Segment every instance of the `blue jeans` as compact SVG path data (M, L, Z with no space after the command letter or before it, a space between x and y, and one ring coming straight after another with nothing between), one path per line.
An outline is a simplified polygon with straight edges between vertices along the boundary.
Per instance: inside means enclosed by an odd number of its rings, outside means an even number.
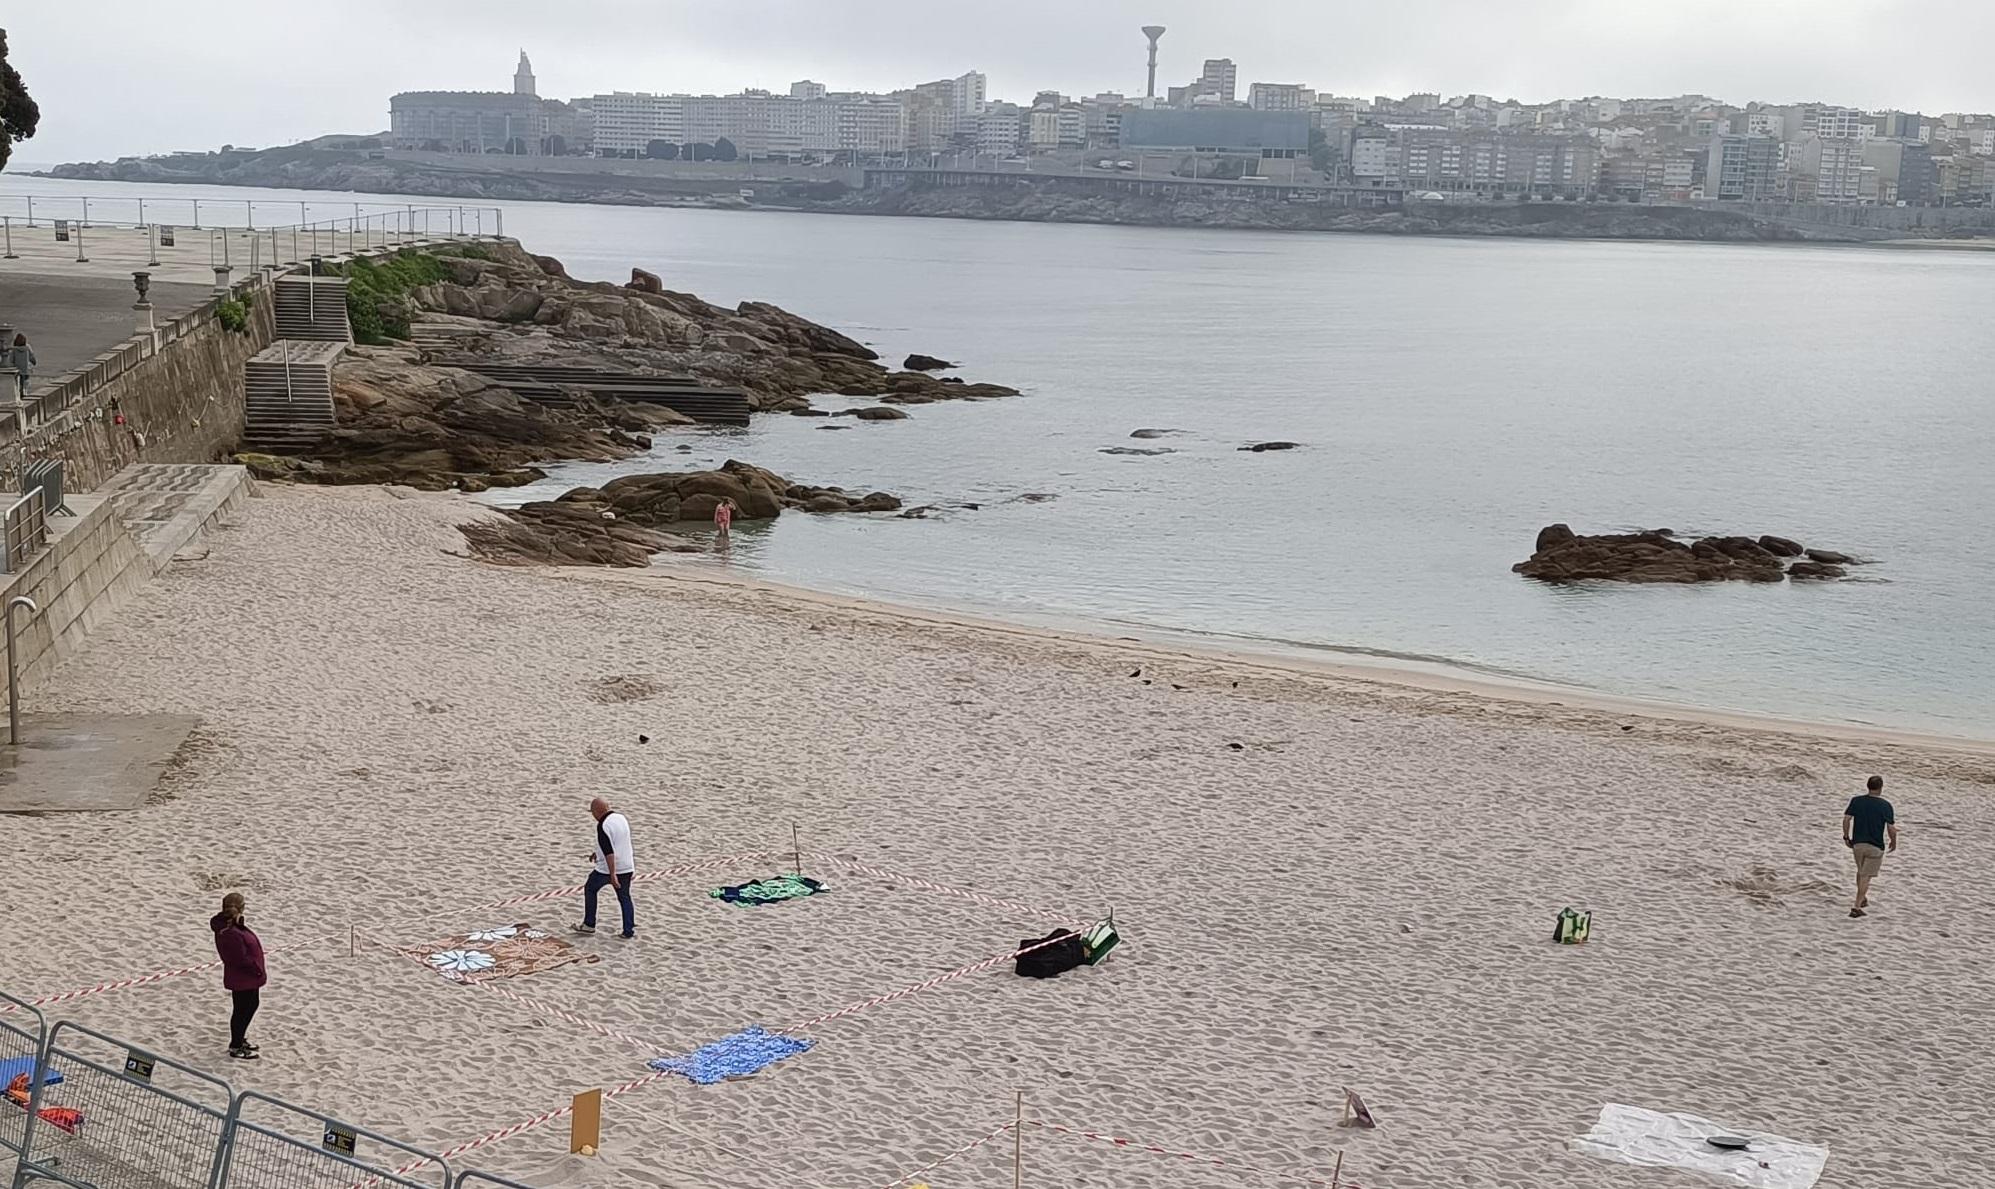
M614 877L614 889L621 911L624 936L634 935L634 906L630 891L632 874L625 873ZM592 871L585 884L585 907L584 926L592 928L596 925L598 896L603 888L612 885L612 876Z

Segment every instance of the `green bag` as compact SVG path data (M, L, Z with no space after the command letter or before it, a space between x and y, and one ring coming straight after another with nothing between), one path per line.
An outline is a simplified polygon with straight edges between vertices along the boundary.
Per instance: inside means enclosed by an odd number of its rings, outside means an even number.
M1089 928L1082 936L1085 955L1084 962L1089 965L1099 964L1119 942L1119 934L1115 928L1111 912L1109 917Z
M1559 915L1554 933L1554 942L1561 944L1583 944L1589 938L1591 916L1590 912L1579 912L1567 906Z

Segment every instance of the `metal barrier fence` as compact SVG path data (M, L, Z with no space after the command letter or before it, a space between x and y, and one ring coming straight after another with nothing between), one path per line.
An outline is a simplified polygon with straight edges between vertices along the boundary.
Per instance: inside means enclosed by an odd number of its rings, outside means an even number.
M4 531L4 566L0 566L6 573L17 573L24 569L28 560L46 544L48 534L47 509L42 489L37 487L10 504L0 518L0 531Z
M215 1185L230 1128L234 1094L226 1082L65 1020L51 1028L45 1050L47 1063L63 1080L44 1087L37 1109L27 1120L25 1151L15 1174L15 1189L41 1178L84 1189L210 1189Z
M43 1180L78 1189L480 1189L531 1189L522 1184L470 1170L454 1173L444 1157L252 1090L238 1093L226 1082L68 1020L53 1025L30 1003L0 991L0 1093L0 1185L21 1189ZM14 1157L12 1176L6 1174L6 1157Z
M394 1186L403 1189L451 1189L452 1180L448 1164L441 1158L373 1132L254 1092L243 1092L235 1101L235 1119L217 1189L350 1189L357 1184ZM397 1160L377 1163L371 1158L377 1150L395 1154ZM394 1169L410 1165L412 1161L428 1161L412 1172L399 1174Z
M0 1104L0 1149L14 1154L17 1159L26 1153L27 1123L37 1106L44 1074L43 1056L47 1040L47 1022L41 1012L26 1002L0 992L0 1000L9 1006L8 1016L0 1017L0 1091L9 1101ZM17 1098L17 1078L21 1096Z

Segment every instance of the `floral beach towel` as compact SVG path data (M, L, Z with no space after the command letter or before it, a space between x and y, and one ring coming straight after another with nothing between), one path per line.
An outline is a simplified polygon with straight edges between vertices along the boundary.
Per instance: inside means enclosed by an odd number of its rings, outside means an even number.
M405 950L449 981L470 984L501 978L523 977L575 963L592 963L600 960L596 955L584 953L565 940L523 923L475 930L446 937L434 943Z

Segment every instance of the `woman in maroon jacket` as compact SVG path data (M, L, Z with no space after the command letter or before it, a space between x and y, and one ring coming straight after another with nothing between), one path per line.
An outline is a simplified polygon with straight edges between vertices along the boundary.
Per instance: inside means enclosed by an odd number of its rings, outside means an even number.
M221 911L210 921L218 954L222 961L224 987L233 995L229 1056L240 1059L257 1059L259 1050L247 1040L247 1030L259 1006L260 990L267 982L263 950L257 935L246 924L243 917L245 902L242 894L233 892L224 897Z

